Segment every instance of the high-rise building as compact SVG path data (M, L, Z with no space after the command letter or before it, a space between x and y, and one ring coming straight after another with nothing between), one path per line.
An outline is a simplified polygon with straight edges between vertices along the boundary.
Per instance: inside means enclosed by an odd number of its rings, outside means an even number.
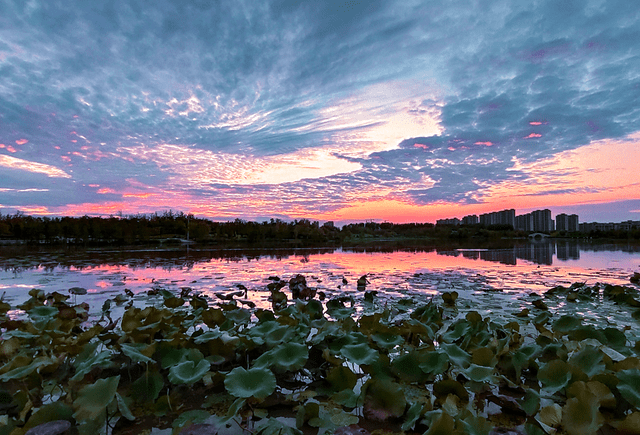
M579 227L579 222L578 215L575 214L569 215L563 213L556 216L556 230L561 231L573 232L578 231Z
M480 215L479 220L480 224L487 226L494 225L509 225L515 228L515 209L509 209L496 212L486 213Z
M474 225L479 223L479 219L477 215L473 214L475 215L468 215L463 217L462 220L462 224L467 225Z
M548 233L554 231L554 222L551 216L551 212L548 208L543 210L537 210L532 212L533 226L533 231L537 232Z

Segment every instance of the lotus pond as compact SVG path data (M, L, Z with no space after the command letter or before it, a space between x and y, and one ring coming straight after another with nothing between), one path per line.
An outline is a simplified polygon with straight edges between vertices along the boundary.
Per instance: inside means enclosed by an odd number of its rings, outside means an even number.
M629 268L569 268L529 263L497 268L492 264L453 265L438 261L452 256L439 255L427 263L420 253L357 254L349 259L306 256L267 261L248 274L253 259L154 267L117 262L75 266L27 265L5 270L0 282L8 291L0 305L0 434L25 434L61 423L68 433L93 434L331 434L401 433L410 434L541 434L640 433L640 297Z

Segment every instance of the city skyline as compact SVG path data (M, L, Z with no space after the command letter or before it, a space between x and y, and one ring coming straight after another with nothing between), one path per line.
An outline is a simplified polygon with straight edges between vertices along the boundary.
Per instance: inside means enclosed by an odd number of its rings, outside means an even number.
M354 2L270 1L224 3L160 0L142 5L135 1L96 2L74 1L61 2L5 0L0 5L0 211L42 216L102 216L160 212L171 209L215 220L305 219L343 223L371 220L395 222L433 222L447 216L478 215L511 208L525 214L541 209L578 216L584 223L640 220L640 111L636 108L640 97L640 8L634 2L616 1L449 2L445 3L388 1Z

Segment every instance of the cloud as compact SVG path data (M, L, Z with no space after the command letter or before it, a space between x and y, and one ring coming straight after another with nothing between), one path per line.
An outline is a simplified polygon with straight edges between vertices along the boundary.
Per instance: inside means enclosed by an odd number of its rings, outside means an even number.
M25 160L5 155L0 155L0 166L5 168L14 169L47 175L48 177L67 178L71 178L71 176L61 169L49 165Z
M76 204L129 203L145 210L174 202L173 195L203 209L214 199L224 214L261 215L276 208L296 215L336 210L362 198L415 204L480 204L510 197L504 186L532 186L527 196L602 195L614 187L587 184L581 191L574 178L590 169L577 163L571 168L549 165L549 160L596 143L604 147L640 132L639 19L633 4L622 0L584 2L541 0L522 2L494 1L480 7L473 1L437 4L425 2L319 2L315 1L219 2L158 0L144 5L136 1L106 2L63 2L6 0L0 6L0 143L2 173L6 189L21 189L13 169L68 180L53 187L41 204L61 207L64 189L73 188ZM621 186L633 185L638 176L632 173L627 183L614 176ZM28 188L50 188L30 177ZM134 180L149 188L132 188L127 180ZM10 191L0 192L2 203Z

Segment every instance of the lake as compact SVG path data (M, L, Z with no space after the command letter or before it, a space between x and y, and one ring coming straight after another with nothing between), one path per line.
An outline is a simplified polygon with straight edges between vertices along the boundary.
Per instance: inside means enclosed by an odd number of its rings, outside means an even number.
M15 306L28 299L28 291L33 288L67 294L70 287L83 287L88 294L73 296L75 302L89 302L91 316L99 316L103 302L126 293L135 295L127 302L142 306L158 302L147 294L151 290L164 289L178 294L188 287L191 293L209 296L213 305L230 292L238 290L240 285L247 287L246 300L264 308L270 307L267 285L274 276L287 280L298 274L305 275L308 284L329 297L346 294L361 300L364 292L356 286L357 279L366 274L368 282L366 290L375 291L381 299L411 298L416 301L425 301L446 291L457 291L466 307L486 314L520 310L551 287L581 282L591 285L603 283L633 286L629 280L633 272L640 271L640 246L628 244L610 244L557 240L536 242L505 241L500 248L483 248L376 245L371 247L298 249L284 248L260 249L200 249L188 247L167 250L149 249L36 249L25 247L3 247L0 256L0 291L5 301ZM624 322L636 326L627 311L620 312L618 318L604 316L594 308L592 315L604 322ZM556 309L559 313L576 307L560 304Z

